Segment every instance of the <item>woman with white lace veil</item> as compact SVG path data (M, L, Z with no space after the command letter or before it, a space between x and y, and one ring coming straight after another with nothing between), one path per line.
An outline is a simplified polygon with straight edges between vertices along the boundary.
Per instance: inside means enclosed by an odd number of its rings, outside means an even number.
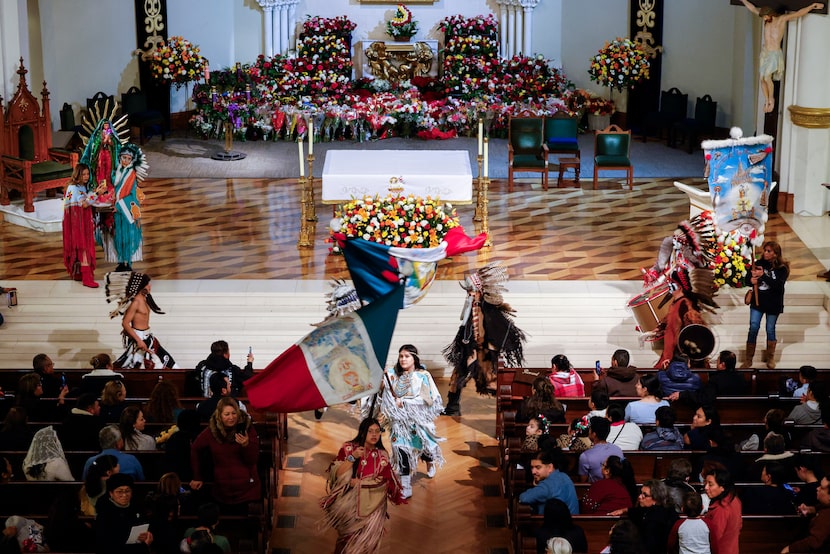
M431 478L435 475L437 468L443 466L444 460L439 442L446 440L436 434L435 420L443 410L442 398L431 375L421 364L417 348L410 344L405 344L399 350L398 361L394 367L386 369L380 399L381 418L386 420L385 426L389 429L393 448L392 460L395 469L401 476L404 499L412 496L411 482L412 472L416 470L419 458L427 463L427 476Z
M60 441L52 426L48 426L36 432L23 463L23 468L26 479L30 481L74 481Z

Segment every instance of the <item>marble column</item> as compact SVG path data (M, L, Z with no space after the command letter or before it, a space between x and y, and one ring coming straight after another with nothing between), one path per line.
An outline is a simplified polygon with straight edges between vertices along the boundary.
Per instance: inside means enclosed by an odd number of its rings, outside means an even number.
M830 49L830 17L815 14L811 14L789 24L787 43L787 63L780 112L783 118L778 149L780 164L780 188L778 209L784 211L790 208L796 213L807 215L823 215L830 207L830 193L821 185L830 181L830 96L827 92L830 88L830 66L827 62L827 53Z
M0 86L0 95L3 99L4 105L11 101L12 97L16 91L18 82L17 71L20 56L26 56L21 47L21 34L19 30L20 18L17 1L0 1L0 78L2 82ZM31 66L32 60L24 60L27 67Z
M520 3L523 9L523 29L522 52L525 56L533 56L532 37L532 31L533 11L538 4L540 0L520 0Z
M273 16L276 0L256 0L264 12L264 29L265 33L264 40L264 52L266 56L270 57L274 55L274 35Z

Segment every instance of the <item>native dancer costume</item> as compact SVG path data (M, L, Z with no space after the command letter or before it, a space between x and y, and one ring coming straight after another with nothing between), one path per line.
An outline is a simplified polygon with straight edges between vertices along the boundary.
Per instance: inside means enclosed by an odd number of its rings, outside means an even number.
M143 153L140 148L132 144L127 144L121 150L120 156L122 161L116 169L113 180L115 196L114 228L111 240L111 248L107 249L107 260L128 267L135 261L143 260L142 245L143 241L141 223L141 213L140 206L145 196L137 184L146 177L148 166ZM125 164L123 160L126 154L131 154L131 161Z
M97 289L98 285L94 280L93 274L96 266L96 251L94 237L94 227L92 209L88 204L88 198L85 184L70 182L66 188L64 198L64 216L62 225L63 233L63 250L64 264L70 276L74 279L79 280L83 279L83 285ZM89 265L81 265L84 260Z
M681 289L684 296L677 298L668 295L664 301L673 300L668 312L661 324L663 331L663 352L655 367L662 368L664 363L671 361L674 355L680 331L688 325L696 324L705 325L701 311L703 307L709 307L710 310L719 306L712 299L714 275L711 270L697 268L690 271L683 267L677 267L670 275L671 286Z
M380 409L382 416L388 423L392 443L393 461L394 468L402 477L404 488L411 495L411 479L420 458L432 464L432 471L429 477L434 476L435 468L442 467L445 462L439 443L446 439L438 436L434 421L443 411L442 398L429 371L419 369L403 372L399 377L393 367L385 370L384 382L380 398Z
M405 503L402 494L401 485L393 471L387 452L379 449L368 450L362 458L356 463L354 471L348 471L338 476L337 469L341 464L350 463L354 460L353 451L361 445L348 441L340 449L336 458L329 469L329 478L327 486L327 495L319 502L325 513L323 521L338 531L338 538L336 552L344 554L359 554L377 552L384 532L384 523L387 516L387 498L397 504ZM350 482L353 477L360 479L359 487L351 487Z
M507 280L507 271L498 264L489 264L483 268L470 274L461 285L467 292L468 296L461 318L463 322L453 342L445 348L443 354L453 370L450 380L448 400L444 415L460 415L460 392L471 378L475 380L477 393L482 394L495 394L499 355L503 356L507 365L521 368L523 361L523 344L526 339L525 333L515 326L512 315L514 311L504 300L502 295L507 289L501 284Z
M668 275L675 267L698 268L708 268L712 260L713 254L717 248L714 224L710 212L704 211L689 220L685 220L680 223L672 236L664 238L660 246L655 264L648 270L643 270L644 278L644 286L649 287L666 279Z
M127 369L158 369L163 368L178 369L178 365L172 357L161 345L148 328L143 330L133 329L148 348L148 352L138 349L135 340L122 330L123 344L126 351L113 363L113 367ZM135 296L145 289L151 280L148 275L136 272L115 272L106 274L106 288L107 302L116 302L118 307L109 314L112 319L117 315L123 315ZM156 304L151 294L146 294L145 299L149 309L158 314L164 314Z

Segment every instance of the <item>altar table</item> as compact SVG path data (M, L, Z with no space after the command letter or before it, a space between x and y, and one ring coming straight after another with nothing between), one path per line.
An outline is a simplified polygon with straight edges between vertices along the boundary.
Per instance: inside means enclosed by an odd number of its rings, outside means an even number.
M322 200L324 204L340 204L355 198L378 195L385 196L390 194L390 187L401 187L403 195L438 198L442 201L463 204L472 203L472 174L468 151L457 150L329 150L326 155L322 176ZM401 180L397 185L395 179Z

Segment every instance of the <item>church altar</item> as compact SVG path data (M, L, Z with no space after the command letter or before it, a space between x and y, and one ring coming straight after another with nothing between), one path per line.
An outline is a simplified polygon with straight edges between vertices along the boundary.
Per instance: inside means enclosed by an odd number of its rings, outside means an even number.
M390 188L396 188L401 194L437 198L444 202L467 204L472 203L472 172L467 151L445 150L405 151L401 150L329 150L326 154L322 176L322 201L326 204L339 204L355 198L378 195L383 196L390 194Z
M403 43L387 40L373 40L359 41L354 44L353 63L355 79L368 78L379 78L380 76L374 74L366 54L366 49L376 42L381 42L385 44L386 50L393 59L397 67L406 62L407 55L414 51L416 43L422 43L428 46L433 55L430 64L422 74L431 77L437 77L439 73L439 45L438 40L424 39Z

